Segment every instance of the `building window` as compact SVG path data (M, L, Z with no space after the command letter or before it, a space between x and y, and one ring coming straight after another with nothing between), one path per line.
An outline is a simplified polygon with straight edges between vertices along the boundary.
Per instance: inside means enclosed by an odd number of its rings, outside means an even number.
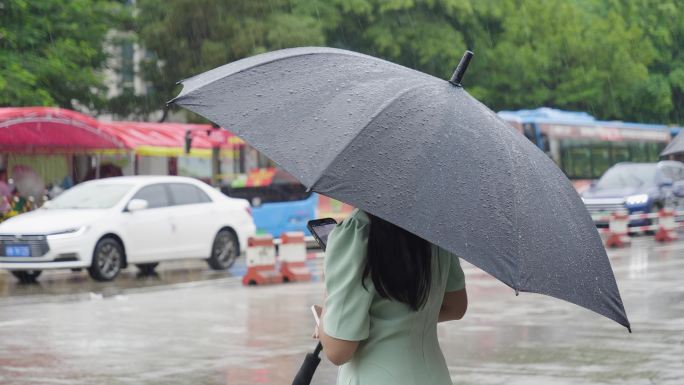
M121 44L121 58L122 62L121 67L121 82L122 88L133 88L134 76L135 76L134 65L134 47L132 42L125 42Z
M570 179L597 179L609 168L620 162L658 162L659 154L664 147L664 143L642 142L621 142L574 140L561 140L561 168Z

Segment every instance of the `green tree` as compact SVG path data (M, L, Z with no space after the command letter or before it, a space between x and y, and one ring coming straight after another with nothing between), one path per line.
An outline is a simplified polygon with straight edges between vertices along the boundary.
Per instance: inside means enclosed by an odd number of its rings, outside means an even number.
M145 76L155 85L158 95L155 103L161 103L174 95L176 81L237 59L274 49L303 45L325 45L363 52L411 67L445 79L450 76L465 48L474 49L476 56L463 82L469 91L495 110L546 106L590 112L599 118L674 123L684 121L684 53L680 46L684 38L684 7L674 0L581 0L574 2L558 0L235 0L228 2L216 0L139 0L138 30L141 42L152 53L145 66Z
M535 107L544 105L573 110L587 111L601 118L618 119L635 115L635 111L644 107L636 91L648 77L648 67L656 52L648 40L643 38L643 32L638 26L628 25L615 10L606 10L601 14L593 12L590 7L583 7L577 3L555 0L541 2L530 0L502 1L500 11L502 16L489 44L482 44L480 60L475 67L473 93L484 100L495 109L511 109Z
M322 0L317 2L319 9L324 7L322 3L332 4L334 11L328 9L324 12L327 41L329 45L353 50L380 57L443 78L449 77L469 44L469 38L474 33L472 19L477 1L465 0L426 0L422 1L404 0Z
M238 59L272 50L303 45L324 45L323 23L320 19L307 13L309 9L304 7L300 12L297 4L286 0L255 1L251 0L140 0L138 4L137 29L140 39L150 54L143 66L145 78L153 83L158 106L175 95L177 90L175 85L177 81Z
M648 77L640 86L637 91L642 103L642 108L635 111L631 118L638 120L653 121L684 124L684 2L671 0L610 0L610 7L620 13L627 23L641 29L644 37L654 48L656 53L648 66ZM596 9L606 8L604 4L596 0L597 4L593 4Z
M102 71L107 58L103 48L107 33L112 28L119 27L126 19L124 7L117 1L95 0L53 0L49 1L5 0L0 2L0 106L44 105L71 108L80 105L96 110L104 106L105 94Z

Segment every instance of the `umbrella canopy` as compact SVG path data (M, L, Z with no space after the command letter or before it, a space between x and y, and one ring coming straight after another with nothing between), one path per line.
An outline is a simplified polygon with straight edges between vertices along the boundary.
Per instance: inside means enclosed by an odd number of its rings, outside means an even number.
M610 263L593 222L572 185L550 158L460 87L447 81L376 58L343 50L324 48L297 48L272 52L237 61L183 81L183 91L173 101L231 130L313 190L364 209L455 253L518 291L546 294L583 306L629 327Z
M102 130L98 121L81 113L64 109L47 107L21 107L17 108L0 108L0 151L5 152L38 153L55 153L125 151L126 146L114 136Z
M663 151L659 156L666 156L678 154L684 154L684 130L682 130L669 144Z

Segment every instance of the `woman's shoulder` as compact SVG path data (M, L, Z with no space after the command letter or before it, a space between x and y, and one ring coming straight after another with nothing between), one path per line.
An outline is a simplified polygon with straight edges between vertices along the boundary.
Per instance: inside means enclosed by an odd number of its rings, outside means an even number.
M359 209L354 209L350 215L337 225L337 232L356 231L367 229L370 223L370 219L364 211Z
M331 256L331 263L344 259L357 259L361 260L365 254L368 238L370 226L369 225L370 221L367 215L361 210L356 209L348 217L338 224L329 237L328 244L326 251L326 257Z
M366 224L370 223L370 219L368 215L362 210L358 209L354 209L350 215L343 221L357 222L360 224Z

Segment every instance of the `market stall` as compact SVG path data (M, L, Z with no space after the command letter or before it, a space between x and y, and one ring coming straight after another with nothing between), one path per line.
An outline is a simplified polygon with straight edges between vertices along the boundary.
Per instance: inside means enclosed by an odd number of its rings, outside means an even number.
M99 127L120 140L131 150L132 163L124 170L124 174L139 175L150 175L154 174L191 176L209 181L212 176L212 159L214 152L218 151L217 157L220 162L220 174L227 182L232 179L232 174L241 172L241 150L244 145L243 141L228 131L205 124L163 123L139 122L102 122Z
M52 189L68 188L83 180L100 177L103 164L100 159L105 155L113 159L125 159L128 150L125 144L115 136L101 129L98 121L86 115L65 109L49 107L15 107L11 108L0 108L0 167L1 183L8 187L2 191L9 191L17 195L9 199L25 199L35 205Z

